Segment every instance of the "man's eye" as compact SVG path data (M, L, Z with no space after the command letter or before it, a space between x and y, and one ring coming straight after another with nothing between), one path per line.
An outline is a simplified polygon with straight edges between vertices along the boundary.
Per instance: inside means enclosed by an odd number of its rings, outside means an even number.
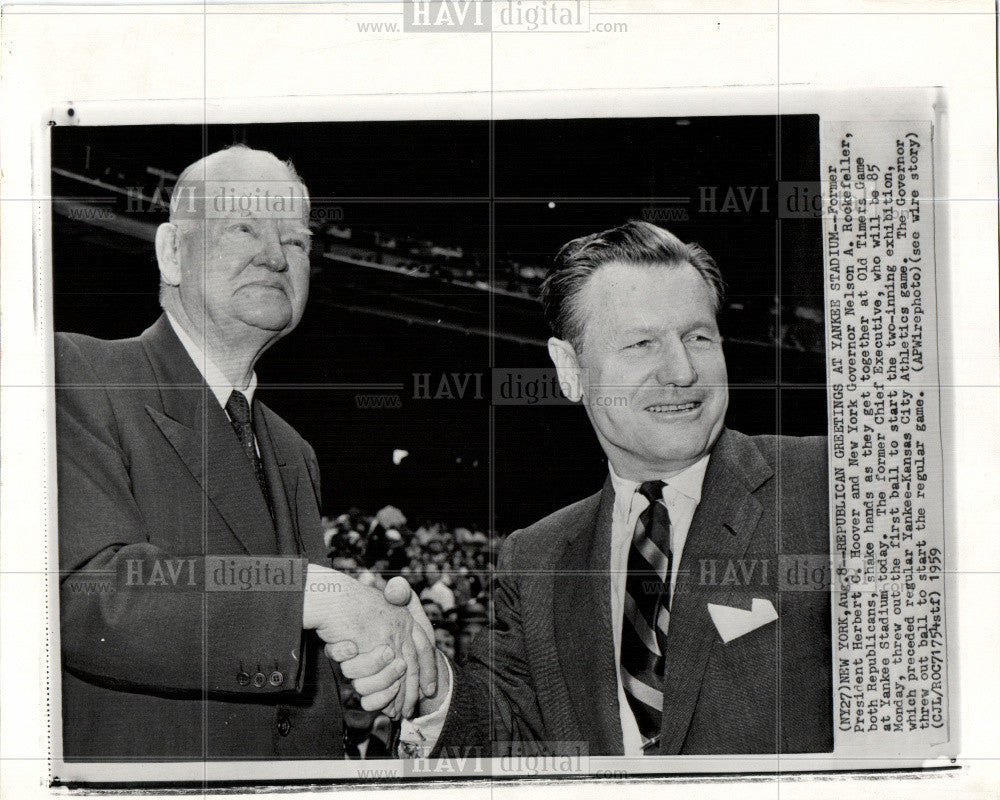
M651 345L653 341L646 339L634 343L627 346L626 349L643 349Z
M687 345L697 348L708 348L714 346L718 341L716 338L705 334L692 334L686 338Z
M239 223L235 226L235 230L242 233L248 233L252 234L256 232L250 224L246 223Z
M301 239L293 239L289 240L286 240L285 244L288 246L295 246L305 250L309 250L309 244L305 241Z

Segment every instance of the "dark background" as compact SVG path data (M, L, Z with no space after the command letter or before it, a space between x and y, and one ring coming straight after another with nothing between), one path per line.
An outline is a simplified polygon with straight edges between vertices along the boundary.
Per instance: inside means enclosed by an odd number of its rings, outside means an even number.
M168 217L164 207L126 196L139 187L147 200L156 192L160 171L175 174L204 154L238 141L292 160L312 193L315 234L310 302L300 327L259 362L260 398L290 422L315 447L323 472L324 511L333 516L354 505L369 513L390 501L411 516L506 532L598 490L607 470L582 408L567 405L491 406L491 367L524 369L550 366L543 343L548 335L534 293L539 279L521 274L546 267L565 241L665 209L683 210L685 218L660 223L686 241L698 241L716 258L730 287L722 324L732 386L728 425L749 433L826 434L823 340L810 346L793 343L784 331L793 310L822 307L821 230L819 219L778 219L778 182L819 180L818 117L750 117L276 124L209 126L58 127L52 128L54 317L56 328L110 338L137 335L158 317L156 265L150 233ZM387 249L370 243L378 236L420 241L417 272L379 268ZM722 208L727 191L766 186L768 199ZM359 408L359 393L398 396L398 408ZM703 187L715 187L716 205L701 203ZM390 456L397 447L411 454L397 467ZM461 256L432 254L431 243Z

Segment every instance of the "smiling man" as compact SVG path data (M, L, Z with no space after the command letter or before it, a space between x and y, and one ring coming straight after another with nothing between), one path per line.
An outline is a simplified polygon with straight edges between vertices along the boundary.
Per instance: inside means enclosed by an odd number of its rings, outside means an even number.
M62 756L67 760L127 761L343 757L344 727L335 671L323 652L325 644L345 640L386 655L390 664L377 686L359 680L358 690L380 691L389 713L410 710L416 701L418 673L426 693L434 689L433 631L417 628L409 612L386 602L381 593L327 567L319 507L319 471L312 447L257 397L256 360L297 326L305 308L309 284L308 193L293 169L269 153L236 146L195 161L177 180L170 219L155 234L163 315L139 337L114 342L61 332L55 338L62 652Z
M670 477L704 459L720 436L728 403L727 375L716 318L722 299L723 284L713 261L696 245L683 246L655 227L634 225L617 234L623 239L620 255L605 261L613 253L590 237L569 243L561 256L571 265L550 277L545 293L546 311L556 336L549 340L549 351L570 400L583 400L597 437L618 476L637 481Z
M410 753L441 755L465 752L471 744L494 756L536 750L597 755L750 754L829 751L833 748L829 591L804 591L784 579L793 565L829 565L825 439L772 436L749 437L724 427L729 398L726 364L716 319L723 302L723 282L716 264L704 250L650 224L631 221L621 227L573 240L563 247L541 293L552 334L548 347L566 397L583 405L608 460L608 477L601 491L509 536L501 549L494 589L496 625L478 637L464 666L456 668L439 656L439 671L450 676L435 696L421 702L419 718L404 724L403 741ZM365 673L360 660L342 665L349 678Z

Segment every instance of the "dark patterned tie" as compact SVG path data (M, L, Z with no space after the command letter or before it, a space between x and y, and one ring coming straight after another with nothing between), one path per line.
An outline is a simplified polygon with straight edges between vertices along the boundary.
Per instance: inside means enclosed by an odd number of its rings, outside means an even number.
M273 521L274 515L271 496L267 486L261 461L256 448L251 420L250 406L246 398L241 392L233 390L226 405L226 411L229 416L232 426L240 441L244 453L250 462L263 496Z
M669 514L662 500L663 481L647 481L637 489L651 503L638 518L629 552L621 646L621 674L624 688L645 744L651 743L658 737L662 719L664 657L669 618L669 592L672 564Z

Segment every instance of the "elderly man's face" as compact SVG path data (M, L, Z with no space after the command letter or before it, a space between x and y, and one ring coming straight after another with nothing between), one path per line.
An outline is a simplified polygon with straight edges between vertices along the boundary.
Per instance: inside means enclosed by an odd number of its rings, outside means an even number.
M273 333L278 337L292 330L301 319L308 295L310 233L303 217L305 206L304 187L291 179L285 166L276 160L247 157L242 177L231 182L235 193L252 191L254 186L285 197L285 209L294 203L299 213L276 212L277 203L272 200L237 203L215 202L230 181L209 179L205 214L186 222L182 230L180 295L182 303L191 317L204 320L206 327L238 335L248 327Z
M581 353L577 353L574 366L582 370L582 399L601 444L618 475L635 481L678 473L710 451L722 431L728 400L727 371L717 324L712 289L691 265L640 266L613 262L597 269L576 299L585 321Z

